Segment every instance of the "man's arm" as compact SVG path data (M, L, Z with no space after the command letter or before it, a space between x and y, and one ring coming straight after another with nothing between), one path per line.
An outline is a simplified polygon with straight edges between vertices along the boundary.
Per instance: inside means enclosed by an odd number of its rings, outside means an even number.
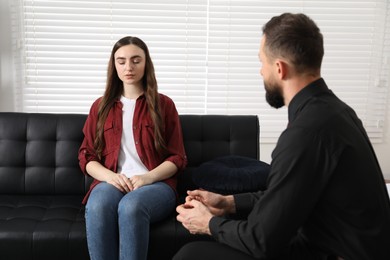
M268 181L269 185L266 191L253 194L235 195L237 213L243 210L251 210L246 220L233 220L215 216L210 219L209 228L212 235L217 241L224 244L258 258L274 257L280 253L280 248L285 248L312 213L318 202L336 163L333 160L333 153L317 148L325 145L317 142L314 146L313 136L306 136L306 144L296 138L282 139L283 146L276 148L273 155L272 169Z

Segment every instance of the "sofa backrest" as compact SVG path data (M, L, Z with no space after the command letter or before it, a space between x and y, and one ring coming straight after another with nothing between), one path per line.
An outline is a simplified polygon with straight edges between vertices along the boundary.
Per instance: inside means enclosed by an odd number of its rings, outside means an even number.
M90 180L81 173L78 162L78 150L83 139L82 128L86 119L86 115L76 114L50 114L28 113L0 113L0 194L30 194L43 195L56 194L77 195L84 194L89 186Z
M258 117L255 115L181 115L180 118L182 126L184 143L188 160L187 168L179 175L177 188L180 196L186 194L186 190L198 188L192 183L192 170L204 162L223 156L232 155L246 156L252 158L259 159L259 145L260 129Z
M83 114L62 114L14 113L0 112L0 194L73 195L80 195L85 194L91 182L91 178L82 175L78 162L78 150L83 139L82 131L87 115ZM249 115L180 115L183 132L185 147L189 163L187 169L179 176L178 191L182 193L193 186L191 179L191 170L202 163L220 156L229 155L239 155L259 159L259 122L257 116Z

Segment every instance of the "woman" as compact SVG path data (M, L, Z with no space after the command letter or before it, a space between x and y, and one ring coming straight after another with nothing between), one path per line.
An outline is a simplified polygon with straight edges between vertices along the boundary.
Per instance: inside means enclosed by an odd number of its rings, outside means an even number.
M158 93L153 64L146 44L137 37L123 37L113 47L108 67L107 81L104 96L95 101L91 108L83 130L85 136L79 151L79 160L82 171L94 178L89 191L83 201L86 205L86 228L89 253L92 260L105 259L132 259L137 260L146 259L149 239L149 225L166 217L173 212L176 204L176 173L184 168L187 163L178 113L172 100L166 96Z

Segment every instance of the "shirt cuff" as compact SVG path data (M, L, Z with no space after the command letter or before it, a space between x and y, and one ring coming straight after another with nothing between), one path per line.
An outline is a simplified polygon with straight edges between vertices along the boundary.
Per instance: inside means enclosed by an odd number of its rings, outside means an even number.
M248 193L245 193L241 194L237 194L233 195L235 203L236 213L240 213L247 212L251 210L253 206L252 202L251 197Z
M226 220L225 218L215 216L211 218L209 222L209 229L212 236L217 240L218 240L218 237L221 231L220 227L221 227Z

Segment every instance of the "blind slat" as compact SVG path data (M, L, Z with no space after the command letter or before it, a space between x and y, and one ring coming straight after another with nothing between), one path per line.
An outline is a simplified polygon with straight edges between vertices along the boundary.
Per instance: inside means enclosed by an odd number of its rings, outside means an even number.
M15 1L22 19L15 18L15 23L22 22L20 29L21 48L17 48L15 56L23 60L19 72L24 80L19 91L22 95L20 110L31 112L64 112L87 113L92 102L104 92L107 65L112 45L119 39L126 35L138 36L148 44L154 64L160 92L167 94L175 101L179 113L222 114L259 114L261 126L261 143L274 142L287 125L286 108L275 110L266 103L264 87L259 72L260 64L257 58L263 24L273 16L285 12L304 12L315 20L323 33L325 42L325 55L322 68L322 74L331 89L343 100L353 107L363 121L372 142L381 142L383 138L383 122L386 116L387 100L390 77L390 5L387 0L314 0L308 1L226 0L194 0L188 1L166 0L116 0L112 1L100 0L64 0L60 1L27 0Z

